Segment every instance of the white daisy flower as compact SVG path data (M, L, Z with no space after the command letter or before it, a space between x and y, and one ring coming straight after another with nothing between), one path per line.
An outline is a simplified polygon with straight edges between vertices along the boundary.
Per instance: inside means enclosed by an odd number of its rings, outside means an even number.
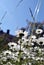
M7 58L6 57L2 57L1 60L6 61L7 61Z
M36 59L37 61L40 60L40 57L37 57Z
M35 57L32 57L33 60L35 60Z
M28 32L26 31L24 31L24 37L27 37L28 36Z
M15 43L13 42L9 42L8 45L10 48L8 48L14 51L17 50L15 51L19 51L20 49L20 44ZM23 46L21 46L21 48L22 50Z
M37 39L32 39L32 42L37 42Z
M29 39L23 39L22 37L23 42L22 40L22 45L31 45L29 43Z
M41 51L44 52L44 48L42 48Z
M26 38L24 37L22 37L22 41L25 41Z
M13 42L9 42L8 45L10 47L14 47L18 44L14 42Z
M35 35L32 35L30 36L31 42L36 42L36 40L37 40Z
M12 59L17 60L17 56L19 56L15 54L17 53L12 53L11 58Z
M24 52L28 57L30 53L29 54L29 50L24 48L23 50L23 54Z
M5 65L14 65L10 62L6 62L8 63Z
M37 43L40 45L44 45L44 37L40 37L39 39L38 37Z
M34 44L35 43L31 43L32 47Z
M16 35L18 38L20 34L24 34L23 30L19 30L17 32L16 30Z
M21 40L19 38L18 43L19 44L21 44Z
M14 52L15 48L17 48L17 43L11 42L9 42L8 45L10 48L10 50L11 48Z
M32 34L31 39L36 39L36 37L37 36L33 35Z
M27 37L28 36L28 32L26 31L23 32L23 30L19 30L17 31L16 32L16 36L18 37L22 36Z
M14 49L18 51L20 50L20 45L16 45L18 46Z
M36 32L36 34L40 34L44 31L41 29L37 29Z
M7 55L11 55L11 51L7 50L2 52L4 53L2 54Z
M44 60L43 56L42 58L41 56L40 60Z
M32 51L33 49L33 47L29 47L31 48L28 50Z
M39 47L35 46L37 47L34 47L34 51L39 50Z
M30 63L29 61L29 65L33 65Z
M36 47L38 46L34 47L35 51L38 47Z

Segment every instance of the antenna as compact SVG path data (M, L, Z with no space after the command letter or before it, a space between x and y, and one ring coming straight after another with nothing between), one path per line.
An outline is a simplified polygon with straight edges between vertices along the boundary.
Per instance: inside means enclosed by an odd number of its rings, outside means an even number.
M16 7L18 7L23 0L20 0Z

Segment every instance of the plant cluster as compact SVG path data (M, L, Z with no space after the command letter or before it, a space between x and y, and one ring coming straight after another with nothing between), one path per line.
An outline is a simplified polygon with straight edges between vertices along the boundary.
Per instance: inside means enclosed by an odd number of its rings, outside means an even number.
M3 51L1 51L0 56L0 65L44 65L44 29L42 28L38 28L35 30L35 34L29 35L27 31L25 29L21 29L17 31L16 32L16 37L17 37L20 39L16 42L18 43L13 42L9 42L8 44L8 48L6 51L6 49Z

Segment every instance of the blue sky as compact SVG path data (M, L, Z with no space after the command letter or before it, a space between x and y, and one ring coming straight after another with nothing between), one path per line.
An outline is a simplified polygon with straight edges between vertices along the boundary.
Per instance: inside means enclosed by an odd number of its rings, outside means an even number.
M38 1L39 0L23 0L22 4L21 2L20 5L17 7L16 7L18 3L20 0L0 0L0 22L3 22L2 23L2 25L0 25L1 26L1 30L2 28L6 33L7 29L10 29L10 34L15 35L15 30L17 30L22 27L25 27L27 23L26 24L26 20L27 18L30 22L30 19L32 22L32 20L29 10L29 6L31 8L33 13L34 13L35 8ZM37 17L35 17L37 21L38 21L42 22L44 19L44 0L41 0L42 3L41 4L40 10ZM7 12L7 13L3 19L2 21L1 20L1 19L4 14L6 10Z

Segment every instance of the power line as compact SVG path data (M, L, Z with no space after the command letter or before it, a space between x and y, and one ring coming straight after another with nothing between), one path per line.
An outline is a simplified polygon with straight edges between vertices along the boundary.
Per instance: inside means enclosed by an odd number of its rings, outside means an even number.
M20 2L21 4L23 0L20 0L16 7L18 7L20 4Z
M1 22L3 20L7 13L7 12L6 10L3 16L2 15Z
M3 20L7 13L7 11L5 11L5 12L1 19L0 26L2 24L2 20ZM0 29L1 31L1 26Z

